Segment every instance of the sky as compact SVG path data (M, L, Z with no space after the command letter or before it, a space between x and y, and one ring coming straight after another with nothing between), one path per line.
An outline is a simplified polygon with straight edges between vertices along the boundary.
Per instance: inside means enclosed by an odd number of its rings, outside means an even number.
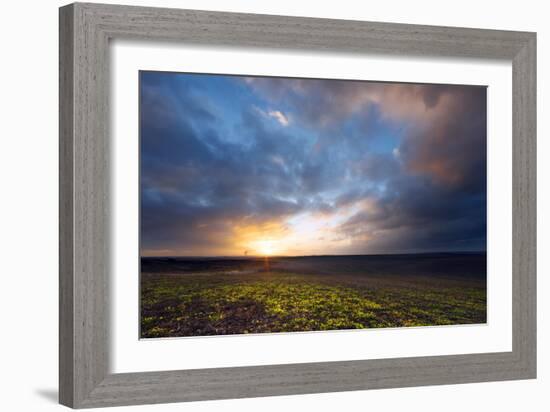
M486 88L477 86L433 85L339 80L233 76L142 71L140 75L140 237L141 256L226 256L375 254L471 251L486 251Z

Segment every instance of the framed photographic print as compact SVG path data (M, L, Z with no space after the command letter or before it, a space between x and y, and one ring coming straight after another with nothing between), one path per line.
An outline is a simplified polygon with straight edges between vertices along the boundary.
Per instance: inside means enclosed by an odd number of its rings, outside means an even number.
M486 323L486 87L315 79L300 79L142 71L140 75L140 275L140 338L150 338Z
M536 36L531 33L76 3L60 8L60 402L77 408L534 378L536 374L535 230Z

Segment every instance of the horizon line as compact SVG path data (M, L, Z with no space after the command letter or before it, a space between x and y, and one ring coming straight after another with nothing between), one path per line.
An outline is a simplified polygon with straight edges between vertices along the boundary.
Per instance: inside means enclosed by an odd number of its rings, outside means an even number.
M139 258L288 258L311 257L345 257L368 256L386 256L409 255L448 254L476 254L487 253L487 250L471 250L469 251L446 251L424 252L410 252L388 253L349 254L322 254L300 255L263 255L259 254L249 255L140 255Z

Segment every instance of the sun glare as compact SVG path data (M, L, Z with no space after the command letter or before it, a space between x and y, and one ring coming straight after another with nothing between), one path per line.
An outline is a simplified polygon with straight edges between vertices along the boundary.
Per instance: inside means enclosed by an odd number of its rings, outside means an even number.
M274 254L276 252L275 245L274 241L270 240L262 240L257 242L256 247L257 250L259 254L266 256L270 256Z

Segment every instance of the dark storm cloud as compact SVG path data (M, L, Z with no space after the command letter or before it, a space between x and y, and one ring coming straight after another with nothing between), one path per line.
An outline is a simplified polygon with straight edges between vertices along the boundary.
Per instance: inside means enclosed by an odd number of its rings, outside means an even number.
M353 171L383 185L384 191L360 190L344 194L339 201L340 205L368 197L372 200L370 210L357 213L339 228L344 235L354 240L359 251L365 245L365 250L385 252L392 251L449 250L478 250L486 248L486 88L439 85L375 84L338 81L333 82L294 80L290 86L292 91L284 96L285 81L281 79L255 79L248 81L267 96L281 96L290 107L301 107L302 122L312 127L330 131L358 113L367 113L372 106L378 107L381 116L404 125L405 130L400 143L393 151L393 158L386 154L367 155ZM362 119L369 119L359 127L368 134L372 122L366 114Z
M486 176L486 90L482 88L456 88L438 112L435 106L436 115L416 130L413 130L400 147L400 151L410 171L431 175L434 179L444 182L458 190L478 191L485 192Z
M306 212L329 217L342 210L352 211L333 231L343 239L348 239L349 247L332 250L329 242L321 253L361 253L445 250L485 250L486 234L486 90L478 87L397 84L289 79L249 78L143 73L141 87L141 237L143 253L188 254L224 254L242 227L264 227L268 230L290 230L288 219ZM206 87L214 77L217 82L215 91Z
M437 251L462 250L485 250L485 216L486 200L484 194L468 195L435 185L428 179L396 177L388 186L389 190L377 197L369 209L358 213L339 227L343 235L358 242L367 244L371 252L411 252L427 250Z

